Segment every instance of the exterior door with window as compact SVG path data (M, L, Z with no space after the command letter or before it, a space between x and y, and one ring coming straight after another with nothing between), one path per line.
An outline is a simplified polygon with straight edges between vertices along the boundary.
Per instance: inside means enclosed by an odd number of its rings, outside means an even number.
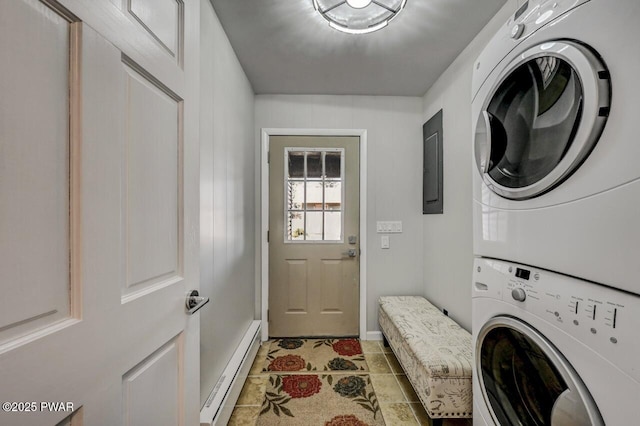
M328 336L359 335L359 137L271 136L270 141L269 189L270 196L269 231L269 335L275 337Z

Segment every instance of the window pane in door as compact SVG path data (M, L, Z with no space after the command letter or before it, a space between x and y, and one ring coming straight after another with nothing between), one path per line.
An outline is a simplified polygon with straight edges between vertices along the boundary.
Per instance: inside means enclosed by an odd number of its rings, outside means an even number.
M304 240L304 236L305 232L304 227L304 212L288 212L287 219L287 235L289 240L294 240L299 241Z
M307 193L306 210L323 210L323 181L307 181Z
M322 178L322 152L318 151L307 152L307 178Z
M286 198L287 196L287 206L288 210L302 210L304 202L304 181L289 181L288 184Z
M341 152L327 152L325 155L325 174L326 178L331 179L337 179L341 178Z
M341 218L342 212L325 212L324 233L325 233L324 238L326 240L342 240L341 236L342 226Z
M300 152L288 151L288 174L289 178L304 178L304 152Z
M316 240L320 241L323 240L323 212L307 212L306 215L307 226L306 231L307 231L306 240Z
M341 210L342 196L342 182L338 181L327 181L324 183L325 189L325 210Z

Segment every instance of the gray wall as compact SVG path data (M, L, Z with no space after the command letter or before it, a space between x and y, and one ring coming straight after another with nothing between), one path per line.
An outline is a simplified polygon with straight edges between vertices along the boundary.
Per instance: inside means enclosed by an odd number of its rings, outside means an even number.
M420 97L408 97L289 95L257 95L255 104L256 146L259 146L261 128L366 129L368 133L368 145L367 208L368 212L367 247L362 247L368 254L367 281L367 331L375 331L379 329L377 322L377 300L379 296L388 295L423 294L424 290L423 280L422 231L422 147L421 143L422 101ZM399 220L403 222L403 233L391 235L390 250L380 250L380 236L376 232L375 224L377 220Z
M473 259L472 234L472 193L471 188L472 152L471 105L471 87L472 69L476 58L499 27L507 22L508 16L517 10L517 4L523 1L509 0L506 4L450 66L423 97L423 122L443 108L444 206L444 215L427 215L423 217L423 271L424 293L436 306L448 309L451 317L467 330L471 330L471 278Z
M255 147L253 134L254 124L254 98L253 91L208 0L201 0L201 123L200 127L201 147L201 293L212 300L201 312L201 405L208 396L254 317L255 281L254 210L254 165Z

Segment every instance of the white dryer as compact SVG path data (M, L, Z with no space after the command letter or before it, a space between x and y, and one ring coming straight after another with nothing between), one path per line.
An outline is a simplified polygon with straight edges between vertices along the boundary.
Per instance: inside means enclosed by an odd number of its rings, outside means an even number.
M474 425L569 426L607 425L614 426L638 424L638 406L640 402L640 341L637 337L640 326L640 296L635 295L562 275L513 263L488 259L475 259L472 306L474 355L473 378Z
M640 0L538 0L526 2L489 43L476 62L473 75L472 123L474 131L473 195L474 199L474 255L511 260L605 284L640 294L640 109Z

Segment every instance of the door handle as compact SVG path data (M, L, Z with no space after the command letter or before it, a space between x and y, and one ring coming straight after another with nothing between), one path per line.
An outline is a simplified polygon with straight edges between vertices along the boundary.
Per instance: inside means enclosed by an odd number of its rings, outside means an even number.
M194 314L196 312L209 302L209 298L200 296L198 290L192 290L187 296L186 300L186 304L187 314L190 315Z
M475 155L478 168L481 174L487 174L491 168L498 164L505 154L507 147L507 136L506 131L502 123L493 115L487 111L482 111L476 130L475 137Z
M346 256L352 258L356 257L357 253L356 249L348 249L347 251L342 253L343 256Z
M481 174L486 174L489 170L490 166L491 150L492 139L491 136L491 123L490 114L486 111L482 111L478 121L475 136L475 155L478 168Z

